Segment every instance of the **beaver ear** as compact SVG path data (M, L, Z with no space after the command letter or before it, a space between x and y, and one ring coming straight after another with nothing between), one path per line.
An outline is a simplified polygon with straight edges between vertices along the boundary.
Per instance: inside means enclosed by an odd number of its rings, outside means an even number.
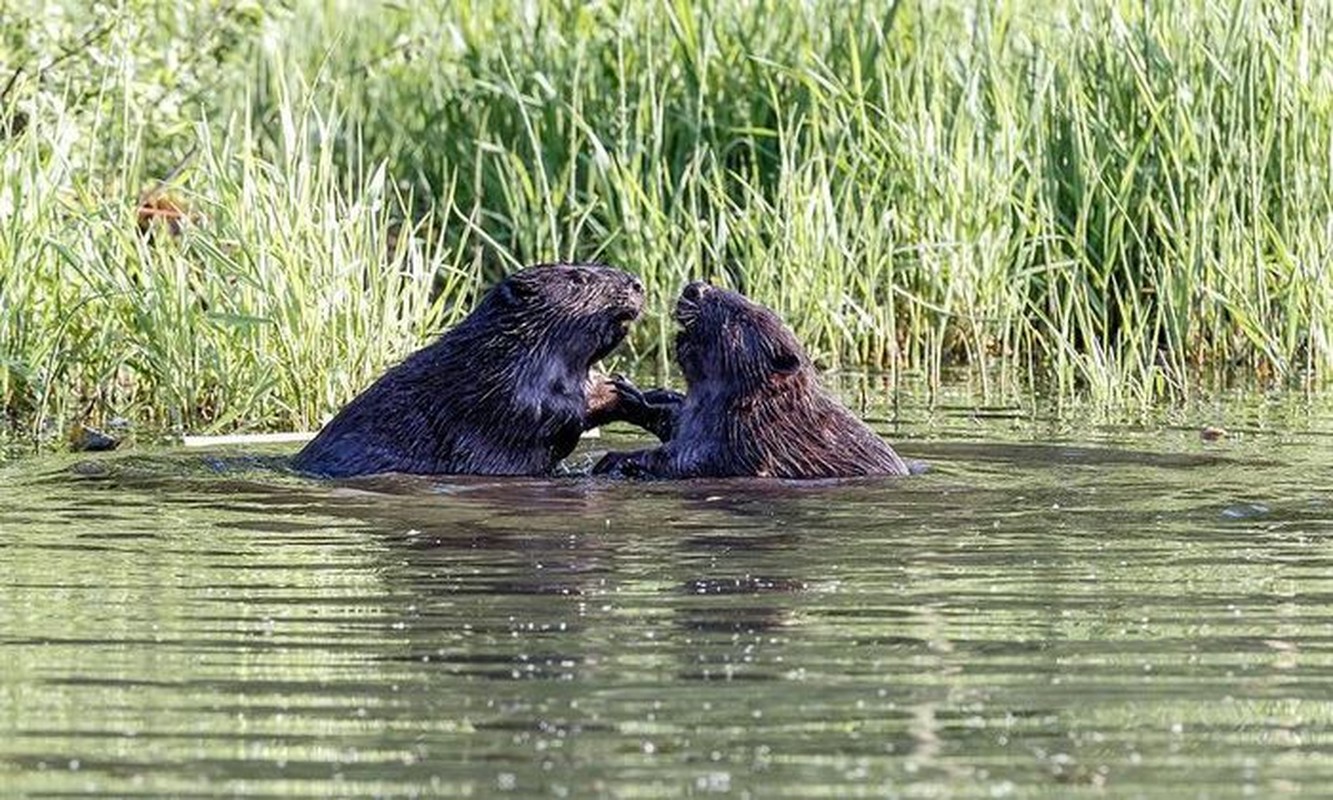
M510 278L499 284L498 291L500 298L508 305L519 305L530 299L537 294L536 288L526 281Z

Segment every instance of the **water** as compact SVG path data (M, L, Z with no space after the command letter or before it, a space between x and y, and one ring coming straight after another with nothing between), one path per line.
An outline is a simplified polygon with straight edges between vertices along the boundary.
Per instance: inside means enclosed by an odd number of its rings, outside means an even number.
M1203 797L1324 792L1333 779L1333 413L1319 407L1280 420L1228 419L1231 437L1204 443L1194 422L1132 429L1031 423L1005 415L944 414L894 432L904 454L933 463L921 478L808 485L732 482L630 485L588 480L370 480L330 486L192 453L27 459L0 471L0 794L7 796L351 796L682 797L1030 796Z

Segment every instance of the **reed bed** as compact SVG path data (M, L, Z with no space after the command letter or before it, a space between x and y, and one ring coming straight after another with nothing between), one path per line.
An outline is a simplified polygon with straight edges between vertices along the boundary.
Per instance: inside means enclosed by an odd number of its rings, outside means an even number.
M880 3L743 1L428 3L65 2L26 8L0 38L0 62L18 69L0 99L0 404L24 428L111 417L191 432L312 427L382 369L464 314L481 288L517 264L560 259L602 259L640 274L653 298L619 365L669 376L670 304L683 282L700 276L736 287L783 312L823 366L939 385L961 371L986 401L998 397L1085 398L1129 410L1189 399L1227 383L1320 386L1333 369L1333 41L1333 5L1242 0L1083 3L1072 0L950 0ZM179 234L160 218L139 231L146 197L183 214Z

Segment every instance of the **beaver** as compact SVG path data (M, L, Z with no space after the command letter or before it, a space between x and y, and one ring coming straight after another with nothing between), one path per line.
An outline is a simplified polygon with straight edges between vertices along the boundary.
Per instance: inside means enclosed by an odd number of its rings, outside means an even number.
M547 264L524 268L493 287L461 323L396 365L345 406L291 461L297 471L330 477L388 472L438 474L536 475L549 473L576 445L583 430L621 418L634 421L637 404L624 407L615 381L590 373L590 366L616 348L643 308L644 290L637 278L610 266L587 264Z
M665 443L655 449L609 453L595 465L593 473L634 477L669 478L748 476L806 478L909 474L909 468L892 448L819 385L814 367L802 346L777 314L735 292L694 281L683 288L674 313L681 327L676 340L677 360L688 385L685 395L636 393L631 385L620 386L622 403L636 406L621 413L637 420L655 420L653 430Z

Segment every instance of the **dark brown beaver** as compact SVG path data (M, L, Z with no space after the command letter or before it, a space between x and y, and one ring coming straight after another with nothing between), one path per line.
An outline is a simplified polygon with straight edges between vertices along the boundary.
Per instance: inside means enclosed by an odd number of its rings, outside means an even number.
M558 264L529 267L507 278L488 292L468 317L432 344L410 355L346 405L294 459L293 466L300 471L333 477L375 473L530 475L547 473L575 447L583 430L616 419L619 395L605 378L590 377L589 367L619 344L643 305L643 287L637 279L615 268L595 265Z
M607 454L595 467L593 473L665 478L748 476L803 478L908 474L908 468L892 448L840 403L819 387L812 363L796 338L776 314L736 293L696 281L683 288L675 313L681 328L676 340L677 359L688 385L685 396L637 396L636 420L658 419L656 426L646 426L666 442L656 449ZM623 386L626 402L631 402L633 386Z

